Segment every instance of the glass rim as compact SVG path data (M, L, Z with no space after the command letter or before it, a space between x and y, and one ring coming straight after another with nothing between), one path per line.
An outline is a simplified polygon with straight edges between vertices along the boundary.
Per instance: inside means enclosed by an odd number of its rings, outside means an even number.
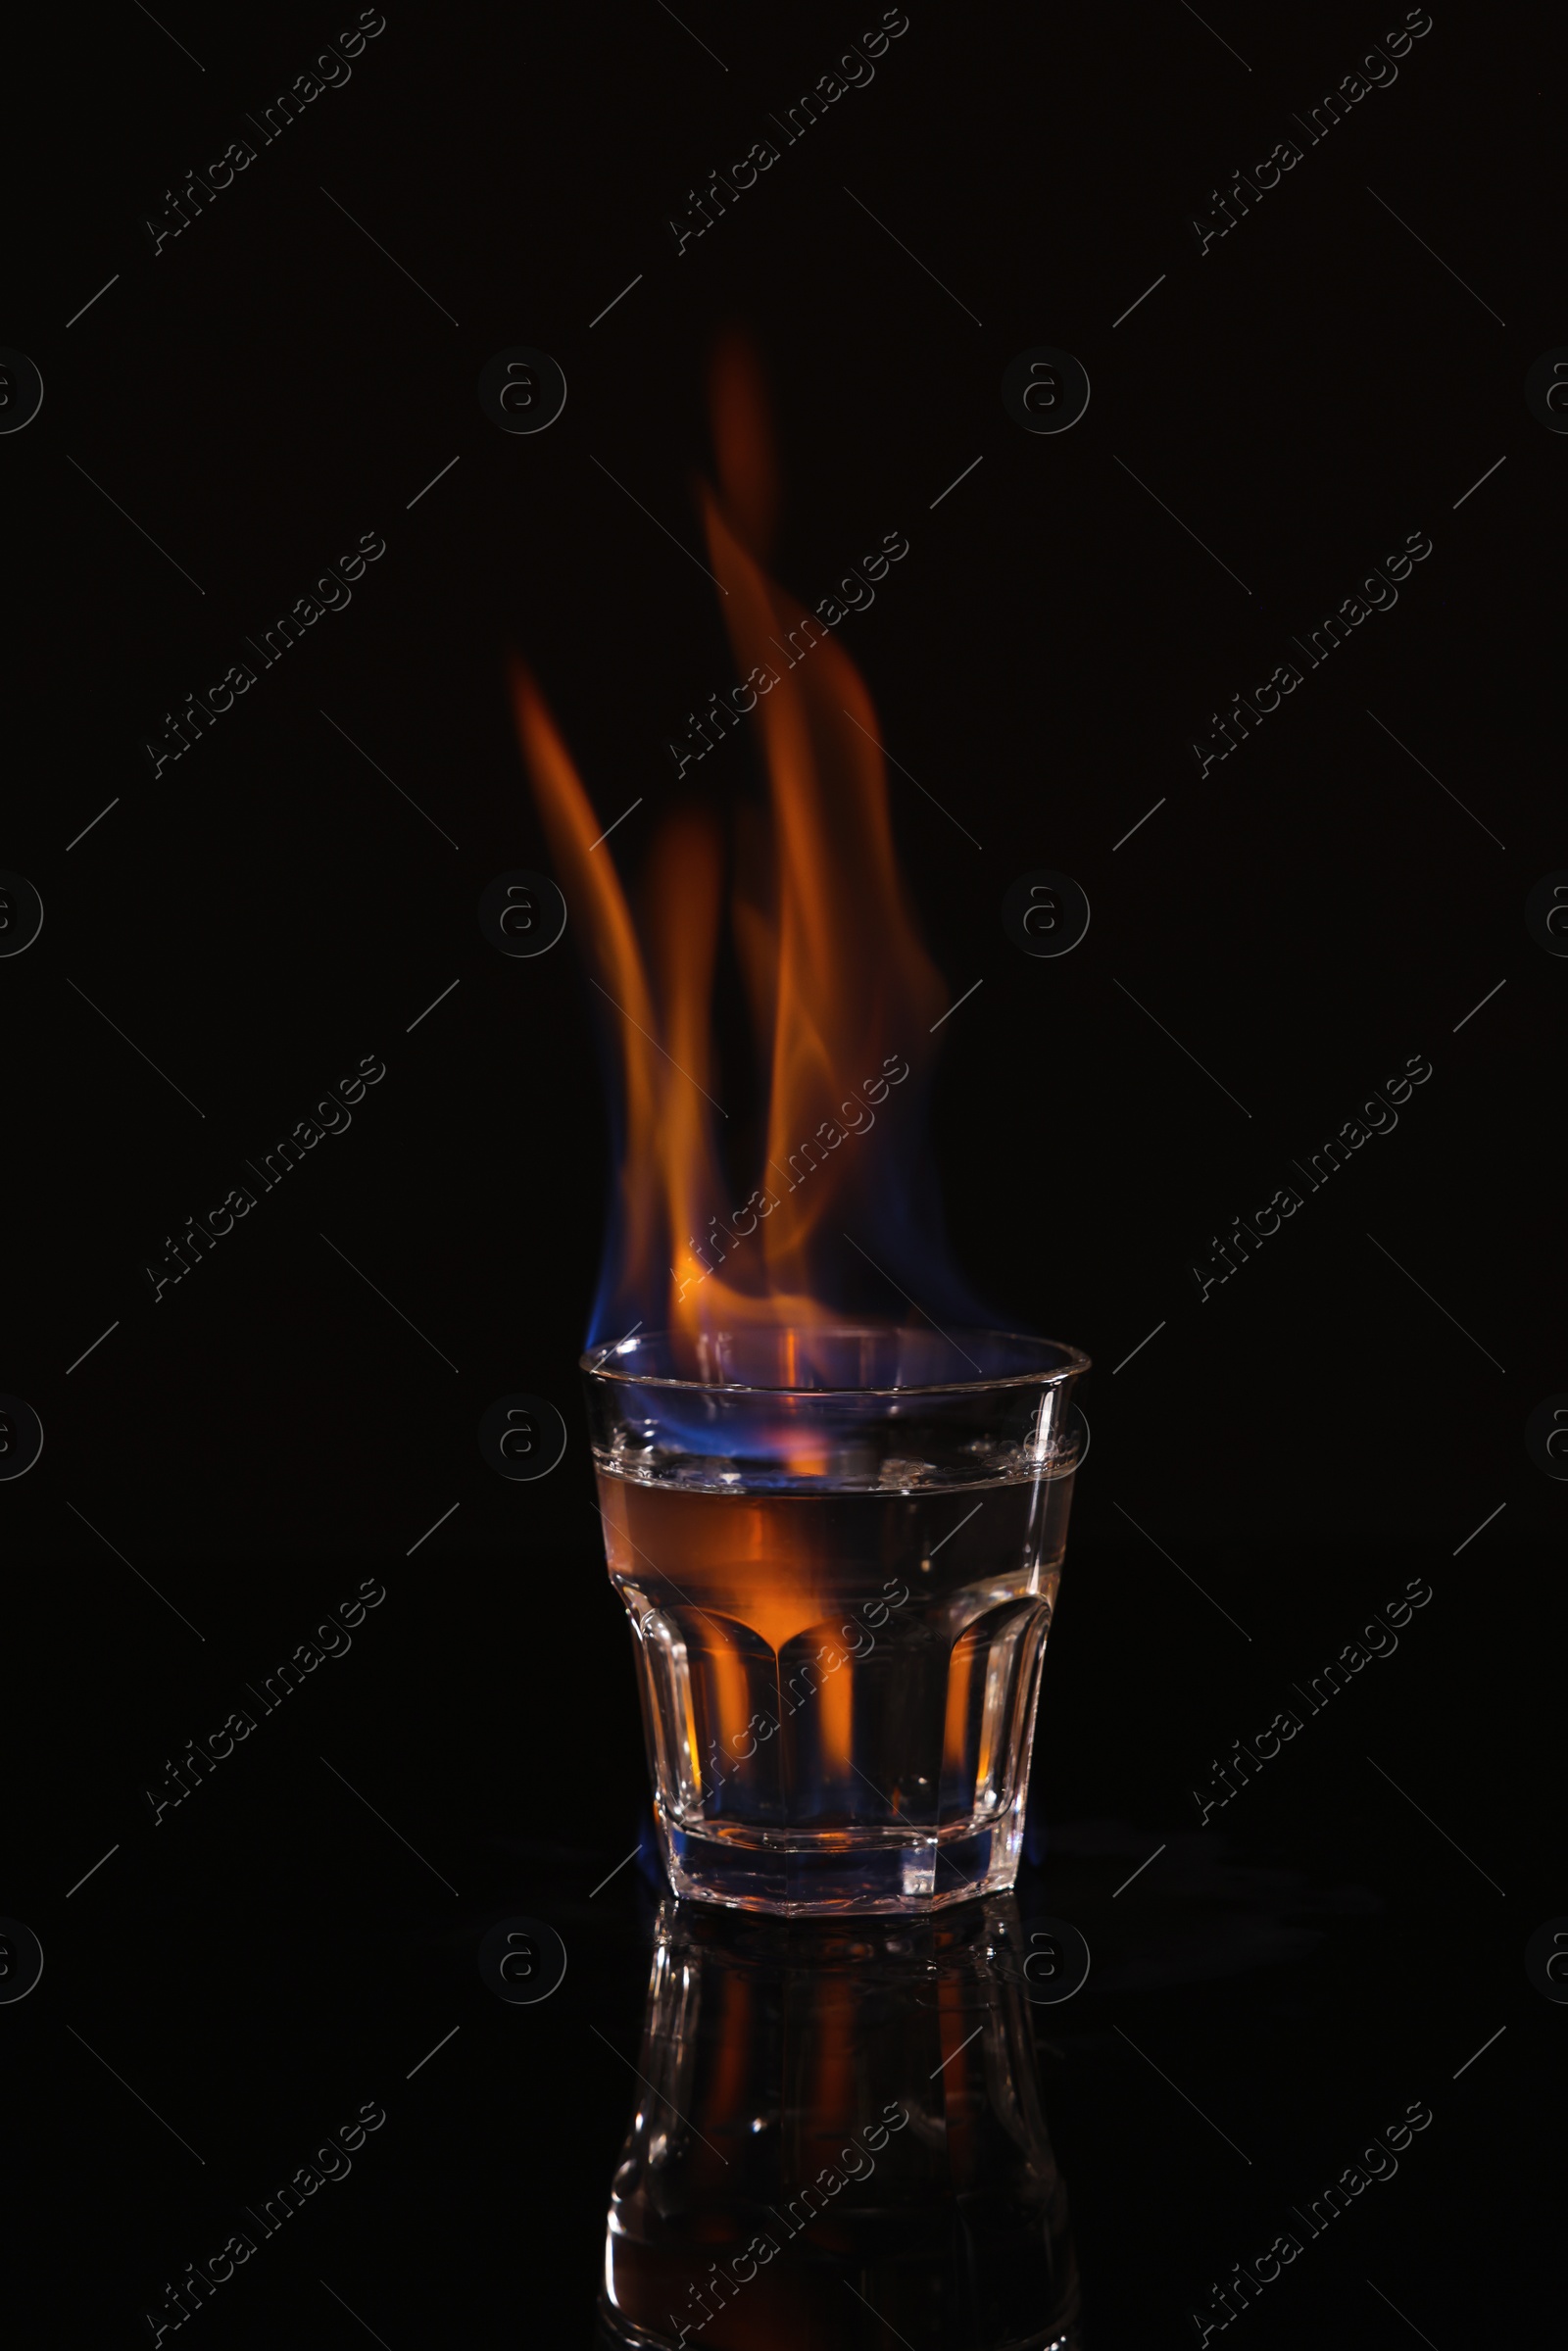
M770 1385L762 1382L707 1381L614 1366L611 1359L621 1349L668 1338L667 1331L645 1332L628 1339L606 1341L582 1351L577 1366L588 1379L618 1385L706 1396L788 1396L822 1400L877 1396L901 1398L1048 1387L1090 1371L1093 1358L1070 1344L1008 1331L960 1325L958 1337L942 1330L937 1334L963 1352L957 1338L1004 1340L1015 1346L1049 1351L1060 1360L1033 1370L892 1386L858 1385L837 1387ZM838 1338L886 1336L892 1325L847 1322L821 1327L813 1336Z

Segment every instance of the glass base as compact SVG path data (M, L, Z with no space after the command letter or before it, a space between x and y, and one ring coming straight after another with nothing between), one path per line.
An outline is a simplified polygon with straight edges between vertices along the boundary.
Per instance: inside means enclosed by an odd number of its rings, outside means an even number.
M860 1829L832 1838L819 1832L801 1835L728 1829L720 1834L685 1829L672 1821L657 1799L655 1808L666 1875L676 1895L741 1910L787 1917L856 1913L924 1914L990 1894L1013 1889L1024 1834L1022 1801L982 1825L957 1823L932 1834Z

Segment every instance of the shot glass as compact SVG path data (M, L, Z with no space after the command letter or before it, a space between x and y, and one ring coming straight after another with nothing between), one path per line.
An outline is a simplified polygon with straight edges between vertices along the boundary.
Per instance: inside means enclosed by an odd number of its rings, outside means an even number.
M1083 1422L1069 1399L1089 1358L1060 1344L1006 1333L860 1327L749 1330L699 1342L698 1376L675 1376L669 1337L648 1333L589 1351L582 1360L609 1572L630 1614L659 1836L675 1893L762 1913L920 1912L1012 1887L1016 1878L1042 1663L1055 1602Z

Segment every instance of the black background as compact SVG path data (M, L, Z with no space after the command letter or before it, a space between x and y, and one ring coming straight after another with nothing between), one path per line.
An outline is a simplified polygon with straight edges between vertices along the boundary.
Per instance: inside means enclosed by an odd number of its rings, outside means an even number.
M1042 2093L1072 2206L1091 2345L1191 2341L1190 2305L1408 2099L1437 2116L1398 2179L1242 2325L1259 2344L1544 2341L1562 2022L1524 1977L1525 1938L1560 1911L1561 1492L1526 1456L1529 1409L1564 1388L1558 1195L1566 964L1526 936L1527 891L1567 859L1552 709L1565 443L1526 412L1524 372L1565 330L1552 142L1562 60L1545 22L1442 7L1399 70L1203 256L1187 223L1403 14L912 9L876 72L679 258L667 223L881 13L647 5L593 12L392 12L352 70L157 257L141 224L355 14L60 15L14 48L2 338L42 369L43 411L0 451L11 579L2 862L42 892L43 934L1 972L9 1249L0 1382L42 1415L43 1458L0 1495L9 1677L5 1910L42 1937L44 1980L0 2021L28 2340L148 2341L141 2311L363 2098L389 2112L350 2180L191 2324L215 2343L364 2339L321 2278L388 2343L587 2338L641 2013L653 1891L639 1863L589 1893L645 1832L646 1781L626 1639L604 1575L573 1370L597 1272L607 1144L591 1011L570 938L538 961L503 960L474 921L493 874L547 862L502 690L509 648L537 669L607 822L631 872L674 794L667 738L734 671L693 519L713 334L748 329L772 383L786 495L776 571L808 603L892 529L911 551L841 636L876 699L889 751L983 846L894 772L899 852L951 991L933 1138L957 1256L1008 1319L1086 1347L1091 1429L1042 1714L1026 1900L1079 1922L1097 1955L1090 1988L1042 2028ZM1189 1790L1414 1576L1435 1594L1399 1646L1203 1832ZM156 1830L141 1790L368 1576L388 1593L340 1658ZM388 1070L336 1138L156 1306L144 1267L365 1054ZM1434 1066L1398 1120L1202 1303L1188 1268L1413 1054ZM1433 555L1237 755L1200 777L1189 743L1414 531ZM387 551L311 636L156 780L142 745L366 531ZM472 1964L484 1929L517 1910L553 1920L571 1958L545 2007L502 2008ZM555 1398L572 1438L540 1486L502 1484L473 1442L484 1405L517 1388ZM1085 943L1062 962L1023 957L999 920L1008 883L1037 865L1074 875L1094 907ZM474 397L485 360L518 342L555 354L570 395L548 434L503 436ZM1078 355L1094 396L1069 435L1026 436L1000 403L1006 362L1041 342ZM1118 2023L1250 2155L1248 2170L1114 2032ZM742 736L712 758L705 789L748 788Z

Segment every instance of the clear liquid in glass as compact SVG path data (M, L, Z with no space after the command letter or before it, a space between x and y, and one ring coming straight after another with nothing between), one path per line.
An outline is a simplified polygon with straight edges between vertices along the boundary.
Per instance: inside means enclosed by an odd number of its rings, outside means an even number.
M599 1463L598 1486L611 1575L633 1619L648 1751L666 1864L674 1889L753 1910L922 1910L1011 1886L1016 1873L1041 1668L1057 1593L1073 1477L1072 1455L987 1481L898 1483L899 1464L885 1460L873 1491L761 1491L731 1484L625 1477Z

